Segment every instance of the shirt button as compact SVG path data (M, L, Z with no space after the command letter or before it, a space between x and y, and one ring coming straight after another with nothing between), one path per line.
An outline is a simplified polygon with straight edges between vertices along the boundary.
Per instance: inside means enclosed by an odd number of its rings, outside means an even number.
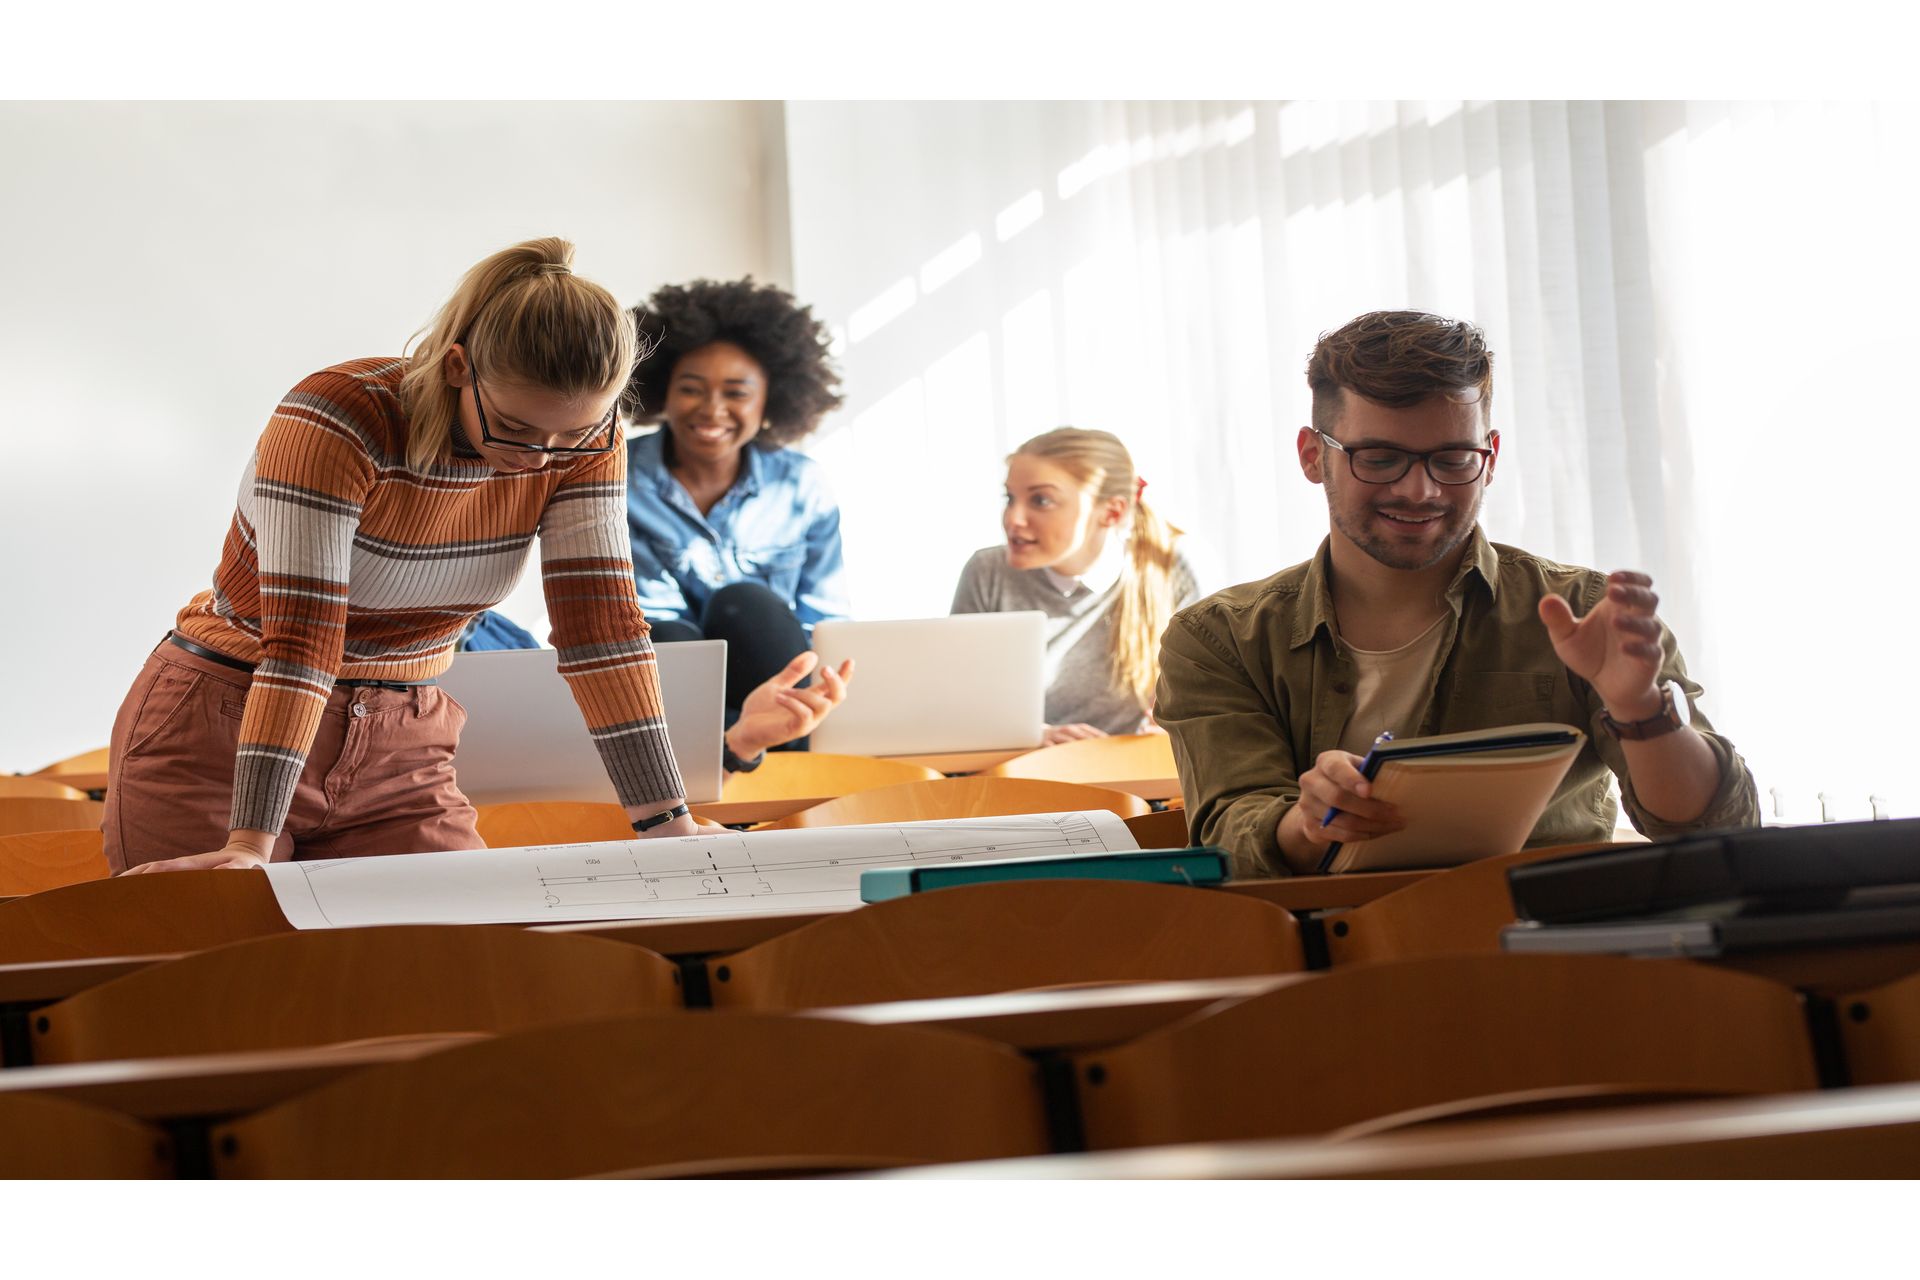
M367 713L367 709L364 704L354 703L351 708L352 714L356 717L364 717Z

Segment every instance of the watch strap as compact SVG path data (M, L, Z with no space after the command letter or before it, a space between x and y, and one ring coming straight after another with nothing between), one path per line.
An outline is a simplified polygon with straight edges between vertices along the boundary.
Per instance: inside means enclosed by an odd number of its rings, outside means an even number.
M748 773L757 769L765 762L766 754L764 749L749 760L738 756L723 738L723 766L726 771L733 773Z
M643 833L656 827L661 826L690 813L688 806L683 801L669 809L646 818L635 820L630 824L636 833Z
M1601 725L1609 735L1618 740L1645 740L1659 737L1685 727L1687 722L1679 714L1674 687L1670 682L1662 685L1662 702L1660 711L1654 715L1638 721L1620 722L1603 709L1601 717Z

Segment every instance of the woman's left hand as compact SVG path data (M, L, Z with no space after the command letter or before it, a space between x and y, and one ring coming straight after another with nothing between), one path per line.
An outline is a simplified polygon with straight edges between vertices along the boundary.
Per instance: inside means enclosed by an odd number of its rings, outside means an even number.
M727 743L736 756L747 760L770 748L810 734L845 697L853 675L854 661L847 658L838 668L820 667L815 683L805 688L795 687L819 666L818 656L810 650L797 655L783 670L760 685L748 696L734 725L727 731Z

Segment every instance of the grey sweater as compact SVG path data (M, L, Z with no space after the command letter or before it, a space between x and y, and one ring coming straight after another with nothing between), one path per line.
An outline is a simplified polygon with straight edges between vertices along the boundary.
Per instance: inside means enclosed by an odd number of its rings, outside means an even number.
M1086 723L1111 734L1132 734L1144 729L1148 709L1115 684L1111 670L1112 620L1121 583L1117 582L1098 593L1081 584L1070 594L1062 594L1044 570L1015 570L1008 565L1005 546L997 545L973 553L962 572L950 610L951 614L1037 610L1047 614L1045 719L1048 724ZM1184 555L1176 549L1172 578L1175 611L1199 598L1195 573Z

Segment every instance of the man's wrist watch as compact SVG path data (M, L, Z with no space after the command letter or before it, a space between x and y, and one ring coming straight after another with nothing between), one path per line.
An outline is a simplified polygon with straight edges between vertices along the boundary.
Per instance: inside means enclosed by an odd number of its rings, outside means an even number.
M634 820L631 824L633 830L638 834L666 824L680 817L688 816L690 811L687 805L682 802L662 812L643 819Z
M723 766L726 771L733 773L745 773L754 771L764 763L767 752L763 749L749 760L738 756L723 737Z
M1604 708L1600 720L1602 728L1616 740L1646 740L1659 737L1687 726L1688 720L1671 682L1663 682L1661 689L1661 708L1655 715L1637 721L1625 722L1618 721Z

